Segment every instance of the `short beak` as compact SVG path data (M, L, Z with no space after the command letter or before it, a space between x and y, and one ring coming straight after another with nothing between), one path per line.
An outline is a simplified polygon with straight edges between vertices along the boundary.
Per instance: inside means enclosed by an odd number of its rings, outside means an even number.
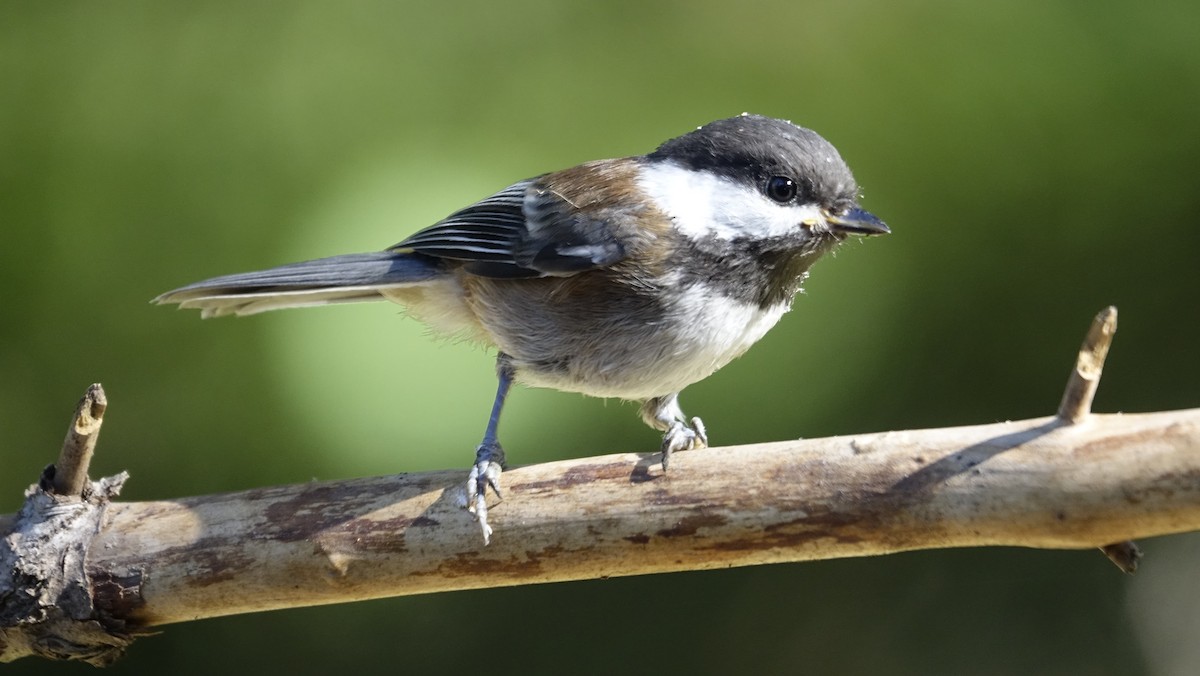
M859 208L854 208L842 215L827 214L826 220L832 230L838 233L865 236L888 234L890 230L887 225L874 215Z

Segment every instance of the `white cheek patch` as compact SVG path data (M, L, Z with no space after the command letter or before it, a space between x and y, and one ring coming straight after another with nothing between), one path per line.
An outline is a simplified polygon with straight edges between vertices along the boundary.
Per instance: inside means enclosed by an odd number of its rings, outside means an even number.
M677 230L693 239L715 237L726 240L747 236L762 238L794 234L807 222L824 225L824 215L816 204L777 204L758 191L705 171L695 171L670 163L652 163L642 167L638 179L639 188L673 219Z

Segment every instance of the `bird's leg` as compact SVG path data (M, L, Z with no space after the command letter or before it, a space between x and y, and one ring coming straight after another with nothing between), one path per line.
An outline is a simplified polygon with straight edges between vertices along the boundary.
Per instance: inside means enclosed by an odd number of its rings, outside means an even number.
M667 470L671 454L676 451L707 447L708 441L705 427L700 418L694 417L688 420L678 404L678 392L664 396L652 398L643 402L640 409L641 416L648 425L664 432L661 449L663 471Z
M477 448L475 463L469 473L466 487L467 509L473 513L481 528L485 546L489 543L492 531L487 519L488 508L485 500L488 486L502 499L498 478L505 467L505 455L497 437L497 430L500 414L514 377L514 371L507 355L501 352L497 359L497 367L498 386L488 424L481 443Z

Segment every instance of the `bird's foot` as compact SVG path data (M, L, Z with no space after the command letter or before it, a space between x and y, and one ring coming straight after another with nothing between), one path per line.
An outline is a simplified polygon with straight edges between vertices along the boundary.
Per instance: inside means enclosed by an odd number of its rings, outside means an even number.
M704 425L700 418L692 417L689 424L677 420L673 422L664 435L661 448L662 456L662 467L665 472L668 468L670 457L673 452L703 448L707 447L708 441L706 430Z
M473 513L481 529L485 546L490 543L490 537L493 531L488 522L487 490L489 486L499 499L503 499L499 485L499 477L504 468L505 460L504 451L497 442L483 442L477 449L476 460L468 475L466 486L466 509Z

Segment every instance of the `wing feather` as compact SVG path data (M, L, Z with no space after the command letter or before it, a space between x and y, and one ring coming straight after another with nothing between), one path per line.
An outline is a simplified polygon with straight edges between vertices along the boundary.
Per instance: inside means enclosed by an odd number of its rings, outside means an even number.
M390 249L409 249L437 257L466 261L482 260L515 263L514 253L521 236L526 230L526 220L523 208L526 192L536 179L529 179L512 185L499 192L455 213L440 221L415 233Z
M520 181L413 234L388 250L409 250L430 256L465 262L464 269L474 274L490 277L570 276L587 270L611 266L625 258L630 233L637 231L637 209L613 195L613 183L627 178L634 165L622 159L587 164L564 171Z

